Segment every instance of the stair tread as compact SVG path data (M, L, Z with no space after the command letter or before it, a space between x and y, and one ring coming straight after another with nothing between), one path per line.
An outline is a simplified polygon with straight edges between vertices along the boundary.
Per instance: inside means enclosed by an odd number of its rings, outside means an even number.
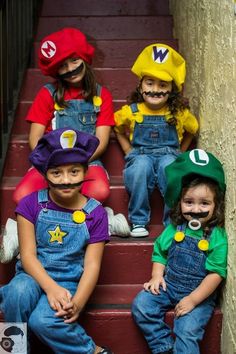
M91 8L92 10L92 15L100 15L104 16L117 15L131 14L135 15L150 14L154 13L163 15L169 13L169 5L168 1L157 0L149 2L148 7L145 1L141 0L132 1L122 0L117 1L103 0L102 4L96 0L91 0L84 2L82 7L78 5L78 0L70 0L70 7L65 1L57 0L57 6L50 0L44 0L41 13L41 16L52 16L57 17L61 15L66 16L77 15L82 16L91 16Z

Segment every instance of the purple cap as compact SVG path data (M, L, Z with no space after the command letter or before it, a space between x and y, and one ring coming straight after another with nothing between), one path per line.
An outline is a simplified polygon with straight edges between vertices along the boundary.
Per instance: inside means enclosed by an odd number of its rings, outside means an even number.
M72 129L66 128L61 128L52 131L46 134L39 140L37 145L30 155L29 158L30 161L37 170L41 173L45 175L47 171L50 167L62 165L67 164L79 163L83 164L87 164L92 155L93 155L99 144L99 139L93 135L87 133Z

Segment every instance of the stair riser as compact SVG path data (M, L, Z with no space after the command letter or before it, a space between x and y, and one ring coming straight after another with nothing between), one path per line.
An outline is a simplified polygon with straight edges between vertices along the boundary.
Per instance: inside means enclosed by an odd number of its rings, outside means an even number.
M118 0L114 1L108 0L103 0L102 4L96 0L91 0L83 2L83 6L78 6L78 0L70 0L69 7L67 2L59 0L57 0L57 6L50 0L44 0L42 9L41 16L55 16L53 17L62 16L91 16L91 9L94 16L110 16L117 15L115 16L130 15L153 15L154 13L158 15L169 15L169 1L167 0L164 1L160 0L150 1L136 0L135 2L131 1L123 0Z
M141 51L147 46L154 43L163 43L169 45L177 50L177 41L171 40L162 39L159 37L154 39L135 40L123 40L95 41L91 41L91 44L96 48L95 55L93 62L93 67L104 68L131 68L134 62ZM34 45L34 52L31 67L37 67L38 60L39 42Z
M149 350L143 335L134 322L131 315L130 310L119 309L121 310L87 310L81 317L81 324L93 339L97 345L105 345L109 347L117 354L150 354L150 350ZM207 326L203 341L200 344L200 348L201 354L221 354L220 344L220 340L222 324L222 315L219 309L216 309L213 316ZM51 353L49 349L42 344L36 340L32 354ZM169 311L166 316L166 322L172 329L174 317L173 311ZM3 321L3 317L0 312L0 321Z
M144 339L142 334L135 324L128 310L119 313L119 311L115 312L110 311L110 315L102 310L98 313L90 311L86 312L86 317L82 323L87 331L97 343L103 343L108 346L117 354L149 354L150 352ZM201 354L220 354L220 343L222 314L217 310L206 328L204 340L200 345ZM172 328L174 316L172 311L166 315L166 321Z
M139 16L138 19L134 16L126 16L92 17L76 17L44 17L39 19L38 28L36 36L36 40L40 40L47 35L64 27L76 27L86 34L88 39L101 40L108 39L112 40L117 39L136 39L138 40L146 38L156 40L157 33L159 38L168 39L172 39L172 29L173 21L171 16Z

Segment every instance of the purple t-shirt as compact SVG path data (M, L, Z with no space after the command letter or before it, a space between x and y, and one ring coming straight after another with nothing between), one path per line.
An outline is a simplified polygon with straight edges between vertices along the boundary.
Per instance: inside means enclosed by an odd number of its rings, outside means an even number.
M100 204L90 213L88 218L86 218L86 223L90 236L88 243L106 242L109 241L108 224L108 219L107 214L105 210L101 204ZM33 192L32 194L28 195L21 200L16 208L15 213L20 215L35 225L38 217L39 213L45 205L46 203L38 203L38 192ZM75 210L65 209L59 206L52 201L49 195L49 201L47 202L47 208L53 210L65 212L72 214Z

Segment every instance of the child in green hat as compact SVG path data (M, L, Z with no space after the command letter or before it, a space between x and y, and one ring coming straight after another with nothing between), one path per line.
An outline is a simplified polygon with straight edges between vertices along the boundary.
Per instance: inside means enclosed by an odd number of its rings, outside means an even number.
M179 156L173 163L166 167L167 187L165 197L165 201L171 209L170 215L171 223L155 241L152 258L153 266L151 279L144 284L144 289L138 294L133 303L132 312L136 322L143 332L152 353L172 354L199 354L199 342L203 337L205 328L212 315L216 301L218 287L227 274L227 237L224 227L224 210L225 180L224 173L221 163L211 154L199 149L195 149ZM164 321L165 314L171 307L175 310L174 329L175 340L173 337L171 329Z

